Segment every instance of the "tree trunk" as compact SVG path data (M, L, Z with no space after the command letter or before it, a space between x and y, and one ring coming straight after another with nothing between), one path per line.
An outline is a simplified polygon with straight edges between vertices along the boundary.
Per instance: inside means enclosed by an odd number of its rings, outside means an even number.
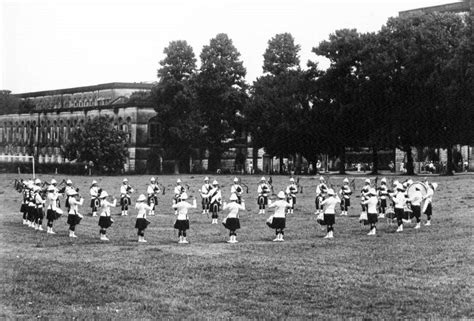
M345 147L342 147L340 151L339 158L340 158L339 169L339 174L343 175L346 174L345 169L346 158Z
M372 147L372 169L371 174L374 175L378 175L378 156L377 149L374 145L374 147Z
M174 174L180 174L180 170L179 166L180 160L176 159L174 161Z
M283 162L283 158L281 155L279 158L279 174L282 174L283 172L283 164L284 166Z
M454 171L453 160L453 155L452 146L448 146L447 151L447 158L446 171L445 175L452 176Z
M406 174L409 175L414 175L414 170L413 157L410 146L405 146L404 149L405 152L407 157L407 162L405 167L406 169Z
M216 172L221 166L221 152L215 149L210 149L209 152L209 158L208 162L209 166L209 171L214 172Z
M255 145L252 150L252 170L253 172L248 174L258 173L258 149Z

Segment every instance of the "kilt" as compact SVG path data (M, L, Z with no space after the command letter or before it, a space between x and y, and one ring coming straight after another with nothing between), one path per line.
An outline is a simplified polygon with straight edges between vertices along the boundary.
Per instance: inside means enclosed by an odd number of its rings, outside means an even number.
M324 214L324 219L325 225L334 225L335 223L335 214Z
M273 217L272 223L267 223L267 224L270 228L277 229L284 229L286 226L286 218L277 217Z
M189 228L189 220L185 219L187 220L176 220L174 226L175 229L182 230L188 230Z
M26 205L28 204L22 203L20 208L20 212L23 213L27 213L28 206Z
M82 219L82 218L75 214L70 214L68 215L67 224L72 225L78 225Z
M105 229L111 226L112 225L112 221L110 216L101 216L100 215L98 224L101 228Z
M227 217L225 225L223 222L224 227L232 231L234 231L238 229L240 229L240 222L238 218L228 218Z
M378 222L378 215L377 213L373 214L375 213L368 213L367 215L368 219L368 223L370 224L374 224Z
M150 223L151 222L144 218L137 218L136 222L135 227L136 228L140 230L145 230L146 228Z
M290 205L291 203L291 207L293 210L296 203L296 196L289 196L288 198L287 196L287 201Z
M39 208L36 208L35 211L35 218L38 219L42 219L44 218L44 214L43 207Z
M158 200L157 196L153 196L155 195L151 196L148 196L147 201L147 205L149 205L149 207L152 203L152 201L154 205L157 205L158 204Z
M424 214L428 215L429 216L433 215L432 214L432 207L431 203L429 203L426 208L424 212Z
M97 211L97 210L100 206L100 200L96 198L92 199L91 199L90 203L90 207L91 207L93 211Z
M418 206L414 205L412 205L412 210L413 212L412 217L420 218L421 214L421 208L418 204Z
M268 198L267 196L259 195L257 199L257 204L260 205L267 205L268 203Z
M381 199L380 202L380 207L382 208L386 208L387 206L387 200L385 199Z
M121 197L120 204L123 207L131 205L131 201L129 197Z
M57 212L52 209L48 209L47 212L47 213L46 217L48 221L53 221L58 219L61 215L61 214Z
M33 206L27 206L27 218L29 221L33 221L35 219L35 215L37 214L35 214L36 208Z
M315 200L315 205L317 210L321 210L322 208L322 206L320 205L324 198L322 196L318 195Z
M350 208L350 198L345 199L347 198L342 197L342 199L340 205L341 210L345 211L349 206Z
M404 212L403 208L395 208L395 213L397 220L401 221L405 218L404 216Z
M209 197L206 197L202 198L202 203L203 209L208 208L210 203L210 199Z

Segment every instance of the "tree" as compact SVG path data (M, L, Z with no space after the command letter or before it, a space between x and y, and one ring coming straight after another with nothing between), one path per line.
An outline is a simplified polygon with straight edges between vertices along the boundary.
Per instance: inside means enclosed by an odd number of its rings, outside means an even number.
M367 133L365 120L358 104L360 80L358 74L361 63L360 55L363 44L361 34L354 29L343 29L336 31L329 36L329 40L321 42L318 47L314 47L312 51L317 55L323 56L329 59L331 63L328 69L316 79L317 93L318 99L315 103L315 120L313 124L313 132L317 131L320 142L319 151L339 156L340 160L339 172L344 175L345 169L345 151L347 147L359 147L364 145Z
M227 148L232 141L242 122L240 122L242 111L248 99L246 91L247 87L245 80L246 71L240 58L240 54L233 44L231 39L225 34L220 33L214 38L210 40L210 45L204 46L200 55L201 61L201 66L200 71L196 78L195 85L199 109L203 118L204 130L204 144L209 151L209 170L214 171L220 168L221 155Z
M285 33L281 34L278 34L268 41L268 46L263 56L264 57L263 72L276 76L282 73L286 73L290 70L295 70L299 68L299 64L300 62L298 54L300 50L300 45L295 44L293 36L289 33Z
M245 111L246 126L252 135L252 141L254 149L264 148L267 153L280 158L280 171L282 171L283 157L296 156L297 161L304 154L308 160L314 158L314 146L311 134L307 131L311 110L311 80L306 71L302 71L299 65L299 55L300 45L295 45L293 36L288 33L278 34L268 41L268 47L265 52L264 57L263 69L266 74L255 81L251 89L251 99Z
M63 156L71 160L76 160L80 162L92 162L98 170L108 173L115 173L122 170L128 155L127 142L128 138L127 133L114 128L112 120L108 117L101 116L88 120L83 127L76 128L71 134L68 142L62 151Z
M166 56L160 63L161 67L158 71L159 82L153 90L153 100L156 106L157 117L161 124L161 142L167 156L175 160L175 173L179 173L181 160L188 160L192 152L192 147L197 143L200 136L201 124L201 119L200 112L196 107L196 101L192 79L195 75L196 69L196 59L193 51L186 41L179 40L170 42L169 46L163 50Z
M11 94L11 91L7 90L0 90L0 114L10 114L17 113L19 112L20 100L15 96Z
M455 14L447 13L436 13L404 18L391 18L379 33L380 48L385 54L384 59L380 60L379 69L384 71L390 87L387 93L386 101L390 104L393 124L391 131L392 141L407 153L407 174L414 175L411 147L421 146L442 145L448 149L448 167L451 166L451 146L459 140L459 124L464 124L469 108L460 114L460 108L466 109L466 103L457 104L460 99L466 102L465 88L461 92L456 89L469 84L464 80L458 82L461 78L465 77L467 69L450 69L449 66L456 54L463 38L464 23L461 17ZM468 33L464 32L466 41L472 41Z

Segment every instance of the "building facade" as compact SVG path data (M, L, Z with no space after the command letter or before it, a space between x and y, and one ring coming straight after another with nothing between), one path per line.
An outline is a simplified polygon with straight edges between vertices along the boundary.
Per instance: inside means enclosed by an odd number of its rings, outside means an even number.
M148 92L152 89L152 84L138 83L110 83L99 85L19 94L15 95L21 99L29 101L34 109L27 113L0 115L0 162L18 162L27 161L26 156L35 156L39 163L53 163L60 164L74 160L63 159L61 149L68 140L74 129L81 126L89 119L99 116L108 116L112 119L114 126L128 133L129 155L124 170L129 171L145 172L148 158L147 148L149 140L148 133L149 120L157 114L152 107L142 107L130 105L127 101L131 94L138 91Z

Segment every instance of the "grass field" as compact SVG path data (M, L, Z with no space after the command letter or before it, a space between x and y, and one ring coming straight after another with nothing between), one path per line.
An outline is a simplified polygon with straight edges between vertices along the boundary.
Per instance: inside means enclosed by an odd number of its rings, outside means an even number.
M311 319L348 318L381 319L474 318L473 298L473 248L474 176L432 177L440 186L434 197L433 225L416 230L408 225L402 234L395 233L396 225L379 222L376 237L367 236L368 228L357 223L360 210L357 198L353 196L350 217L336 217L335 239L323 239L324 233L314 219L314 190L318 180L312 177L300 178L305 193L299 195L296 213L286 219L285 242L273 243L274 233L264 224L268 215L258 215L255 194L259 176L244 176L242 180L250 187L249 194L244 194L248 210L240 215L242 228L238 232L238 244L226 244L228 233L221 224L212 226L209 219L197 209L190 216L189 244L177 244L177 233L173 228L174 216L170 207L175 176L158 176L158 180L167 187L166 194L160 196L159 215L148 218L152 221L145 233L148 244L137 243L134 209L127 217L114 216L115 223L106 232L111 241L104 243L99 240L98 217L86 216L76 230L77 239L69 239L65 216L55 223L56 236L37 232L21 224L20 195L13 188L14 174L0 174L0 193L2 201L0 212L0 319L127 319ZM81 214L90 213L88 191L93 178L110 194L118 196L122 177L70 177L86 197ZM132 176L128 179L137 191L133 198L144 192L150 176ZM203 176L184 176L180 178L196 191L202 183ZM219 176L224 197L228 199L232 176ZM276 193L287 184L289 178L273 176ZM331 184L340 185L343 177L331 176ZM356 177L357 195L365 177ZM44 175L39 178L50 180L54 176ZM120 213L119 207L113 213Z

